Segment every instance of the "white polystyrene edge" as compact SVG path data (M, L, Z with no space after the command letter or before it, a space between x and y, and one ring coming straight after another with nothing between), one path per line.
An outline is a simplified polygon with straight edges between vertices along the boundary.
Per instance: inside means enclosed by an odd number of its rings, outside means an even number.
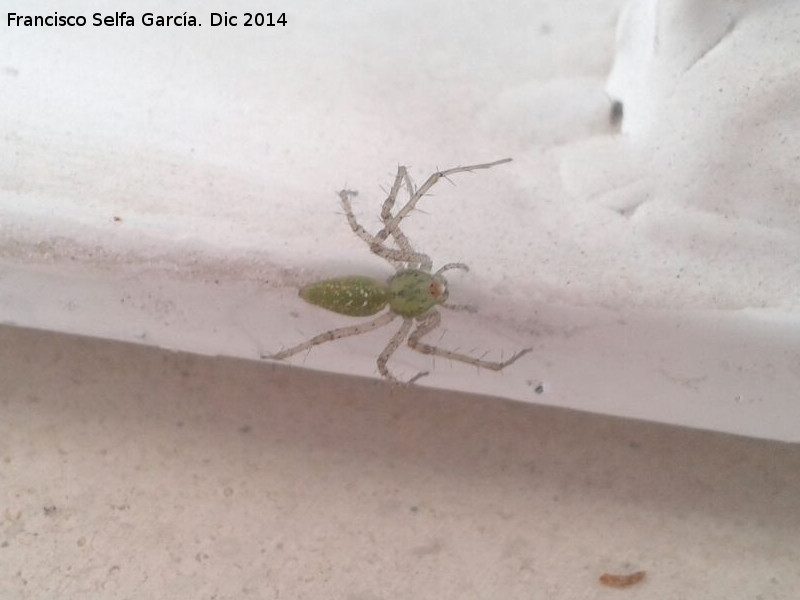
M390 365L400 376L409 377L420 370L432 371L421 385L499 396L511 399L787 441L800 441L800 407L793 396L797 374L796 356L800 355L800 325L790 316L767 311L622 311L547 305L508 308L516 318L505 320L483 315L447 314L442 337L434 336L436 343L463 350L478 346L495 350L489 354L497 357L527 346L534 351L500 374L439 359L435 361L402 348ZM333 327L349 324L353 321L304 304L297 296L296 288L261 285L254 281L175 280L169 270L155 268L121 272L88 270L83 266L14 264L3 260L0 275L3 323L150 345L167 349L260 360L260 356ZM377 378L375 358L393 332L394 328L321 346L287 361L296 366Z

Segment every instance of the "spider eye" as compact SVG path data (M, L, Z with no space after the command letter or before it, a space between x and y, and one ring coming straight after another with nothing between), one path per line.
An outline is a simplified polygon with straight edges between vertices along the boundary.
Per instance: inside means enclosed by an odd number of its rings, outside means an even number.
M430 283L429 292L432 298L436 300L441 300L446 298L447 292L446 287L444 283L440 281L435 280Z

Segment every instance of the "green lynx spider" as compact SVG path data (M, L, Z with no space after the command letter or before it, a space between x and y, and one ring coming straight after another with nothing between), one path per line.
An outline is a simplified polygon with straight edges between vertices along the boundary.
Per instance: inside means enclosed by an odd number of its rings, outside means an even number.
M393 382L399 381L387 368L388 360L406 338L409 346L420 353L442 357L495 371L499 371L512 364L532 349L525 349L516 353L507 360L499 362L488 361L423 343L419 340L440 325L441 317L436 307L473 312L473 306L448 304L447 282L443 275L446 271L456 269L468 271L468 265L461 263L448 263L432 273L432 259L427 255L415 250L399 225L414 209L419 200L441 179L457 173L486 169L512 160L508 158L489 163L454 168L434 173L417 189L404 166L399 167L393 184L381 210L382 229L375 235L368 233L357 221L352 209L351 198L357 195L357 191L343 190L338 195L352 231L368 245L373 253L383 258L395 268L396 273L385 282L364 276L348 276L314 283L301 288L300 295L307 302L334 312L350 316L368 316L376 314L388 306L389 310L371 321L327 331L297 345L274 354L261 356L266 359L282 360L323 343L366 333L387 325L399 316L403 324L377 358L377 367L383 377ZM396 214L391 214L399 192L403 185L407 189L410 199ZM412 383L429 373L420 372L407 382ZM386 241L391 236L396 248L387 246ZM415 320L418 324L412 333Z

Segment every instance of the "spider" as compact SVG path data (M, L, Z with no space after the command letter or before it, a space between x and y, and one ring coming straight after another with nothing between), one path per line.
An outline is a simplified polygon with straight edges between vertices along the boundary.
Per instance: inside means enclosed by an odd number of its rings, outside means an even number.
M421 342L421 338L440 326L441 318L438 307L459 311L476 312L474 306L449 304L447 282L443 274L449 270L470 270L465 263L448 263L434 272L431 257L414 249L399 225L414 209L419 200L441 179L457 173L486 169L512 161L508 158L495 162L454 168L433 173L420 188L415 187L405 167L400 166L380 214L383 227L376 235L369 234L357 221L353 212L351 198L358 194L352 190L342 190L338 194L351 230L367 244L373 253L389 262L395 269L395 274L386 281L364 276L346 276L313 283L301 288L299 294L306 302L340 314L357 317L373 316L388 306L388 310L373 320L324 332L304 342L274 354L261 355L265 359L282 360L318 345L346 337L363 334L385 326L400 317L403 323L376 360L378 370L383 377L392 382L400 382L387 368L388 360L405 339L412 349L421 353L442 357L499 372L532 350L527 348L516 353L507 360L499 362L488 361ZM399 191L405 185L410 199L396 214L392 213ZM411 384L430 373L424 370L407 381ZM396 247L390 247L386 243L390 235Z

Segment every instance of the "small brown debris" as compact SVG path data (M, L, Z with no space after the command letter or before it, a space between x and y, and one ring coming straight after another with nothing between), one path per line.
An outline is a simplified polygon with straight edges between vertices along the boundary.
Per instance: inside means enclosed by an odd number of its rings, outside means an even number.
M600 576L599 580L601 584L611 587L622 588L634 585L640 582L645 578L646 572L644 571L639 571L629 574L622 575L620 574L612 574L606 573Z

